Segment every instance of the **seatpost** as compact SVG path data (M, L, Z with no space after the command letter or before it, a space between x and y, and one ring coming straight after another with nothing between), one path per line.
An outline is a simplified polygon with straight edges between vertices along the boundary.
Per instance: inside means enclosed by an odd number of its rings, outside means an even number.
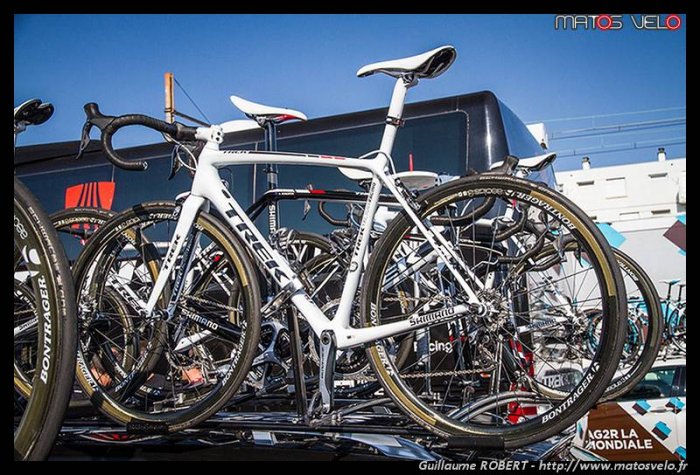
M666 300L666 304L664 318L668 318L669 314L670 305L671 305L672 285L673 285L670 281L668 284L668 288Z
M677 301L679 304L681 303L682 291L685 284L683 284L679 283L679 289Z
M264 140L265 150L274 152L277 151L277 135L276 124L271 120L266 120L264 126ZM272 236L279 228L279 223L278 206L277 201L273 201L269 204L268 211L268 222L269 232ZM270 190L278 188L278 168L276 164L267 164L265 171L267 178L267 189Z
M403 123L402 117L406 94L408 89L416 85L419 81L412 75L406 75L398 78L395 84L393 91L390 105L386 119L386 124L380 146L380 151L391 157L392 151L397 130Z

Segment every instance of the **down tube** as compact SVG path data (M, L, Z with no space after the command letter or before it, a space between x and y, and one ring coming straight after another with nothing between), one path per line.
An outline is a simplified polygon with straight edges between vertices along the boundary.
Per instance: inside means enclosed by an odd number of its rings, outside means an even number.
M262 265L280 289L288 290L292 295L291 300L303 315L315 333L320 336L321 332L330 327L330 322L320 309L312 302L306 293L302 283L285 258L273 249L248 217L238 203L224 187L220 191L208 192L207 197L219 212L224 216L228 223L254 255L256 260Z
M206 197L213 203L215 207L226 219L229 225L242 240L254 255L256 259L265 269L280 288L289 290L293 292L303 289L303 285L285 258L273 249L248 217L245 212L225 188L209 192Z

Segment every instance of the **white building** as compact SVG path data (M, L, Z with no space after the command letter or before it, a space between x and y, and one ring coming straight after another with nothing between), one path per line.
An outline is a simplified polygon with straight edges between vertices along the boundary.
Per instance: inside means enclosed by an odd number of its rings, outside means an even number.
M618 166L597 167L584 157L581 169L558 172L556 178L560 190L582 208L600 225L611 244L625 252L638 261L654 281L661 295L665 296L666 286L658 281L664 279L679 278L685 281L686 271L685 246L686 181L686 158L667 160L663 149L659 149L656 161L644 162Z

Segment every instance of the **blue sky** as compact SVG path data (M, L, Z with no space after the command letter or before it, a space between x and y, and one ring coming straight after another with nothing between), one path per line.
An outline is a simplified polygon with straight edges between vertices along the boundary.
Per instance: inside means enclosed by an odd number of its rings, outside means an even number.
M163 73L170 70L214 123L241 117L227 99L231 93L256 101L302 110L311 118L387 106L393 84L386 76L357 79L354 72L366 63L416 54L445 43L457 47L458 58L450 70L435 80L425 81L409 92L408 101L412 102L488 89L493 91L526 122L539 120L675 108L657 113L601 119L546 123L550 131L643 120L685 117L686 86L686 25L675 31L636 31L626 16L624 29L617 31L554 31L553 15L17 15L14 22L14 104L35 96L54 103L56 110L53 120L21 136L21 145L78 139L84 117L81 106L86 102L98 102L103 112L116 115L135 112L163 116ZM658 130L606 139L606 144L658 140L660 145L672 138L685 137L685 126ZM614 154L600 154L600 162L616 163L654 159L654 148ZM118 139L118 146L159 141L159 134L136 131ZM599 146L601 138L585 141L559 141L555 148L564 149ZM181 111L195 115L196 111L179 90L176 103ZM685 157L685 143L667 147L670 157ZM572 157L559 160L558 170L578 166L578 160Z

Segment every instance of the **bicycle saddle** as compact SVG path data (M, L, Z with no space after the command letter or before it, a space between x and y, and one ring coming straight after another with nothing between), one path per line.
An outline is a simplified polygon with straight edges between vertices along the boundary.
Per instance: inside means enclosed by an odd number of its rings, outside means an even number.
M531 157L519 159L515 168L527 169L526 170L535 172L543 169L552 163L556 158L556 153L550 153L552 152ZM491 165L490 169L492 170L499 167L503 164L502 160Z
M666 280L662 280L659 282L666 284L675 285L682 281L680 280L682 279L664 279Z
M233 95L229 97L234 106L240 110L248 117L255 120L259 123L264 122L269 120L276 124L295 119L306 121L307 119L306 115L299 111L285 108L273 107L260 104L249 101L237 96Z
M456 56L456 51L454 47L449 44L415 56L393 60L378 62L361 67L357 72L357 77L365 77L380 72L396 78L411 74L418 78L433 78L438 76L447 70L455 60Z
M37 125L44 123L51 117L54 111L54 106L50 103L44 103L39 99L31 99L14 108L14 120L16 123L21 122L25 122L26 124Z
M406 171L391 175L395 179L400 179L403 184L408 190L415 191L422 191L436 186L438 182L438 177L437 173L426 171ZM338 169L342 174L348 178L360 182L372 179L372 174L368 171L339 167Z

